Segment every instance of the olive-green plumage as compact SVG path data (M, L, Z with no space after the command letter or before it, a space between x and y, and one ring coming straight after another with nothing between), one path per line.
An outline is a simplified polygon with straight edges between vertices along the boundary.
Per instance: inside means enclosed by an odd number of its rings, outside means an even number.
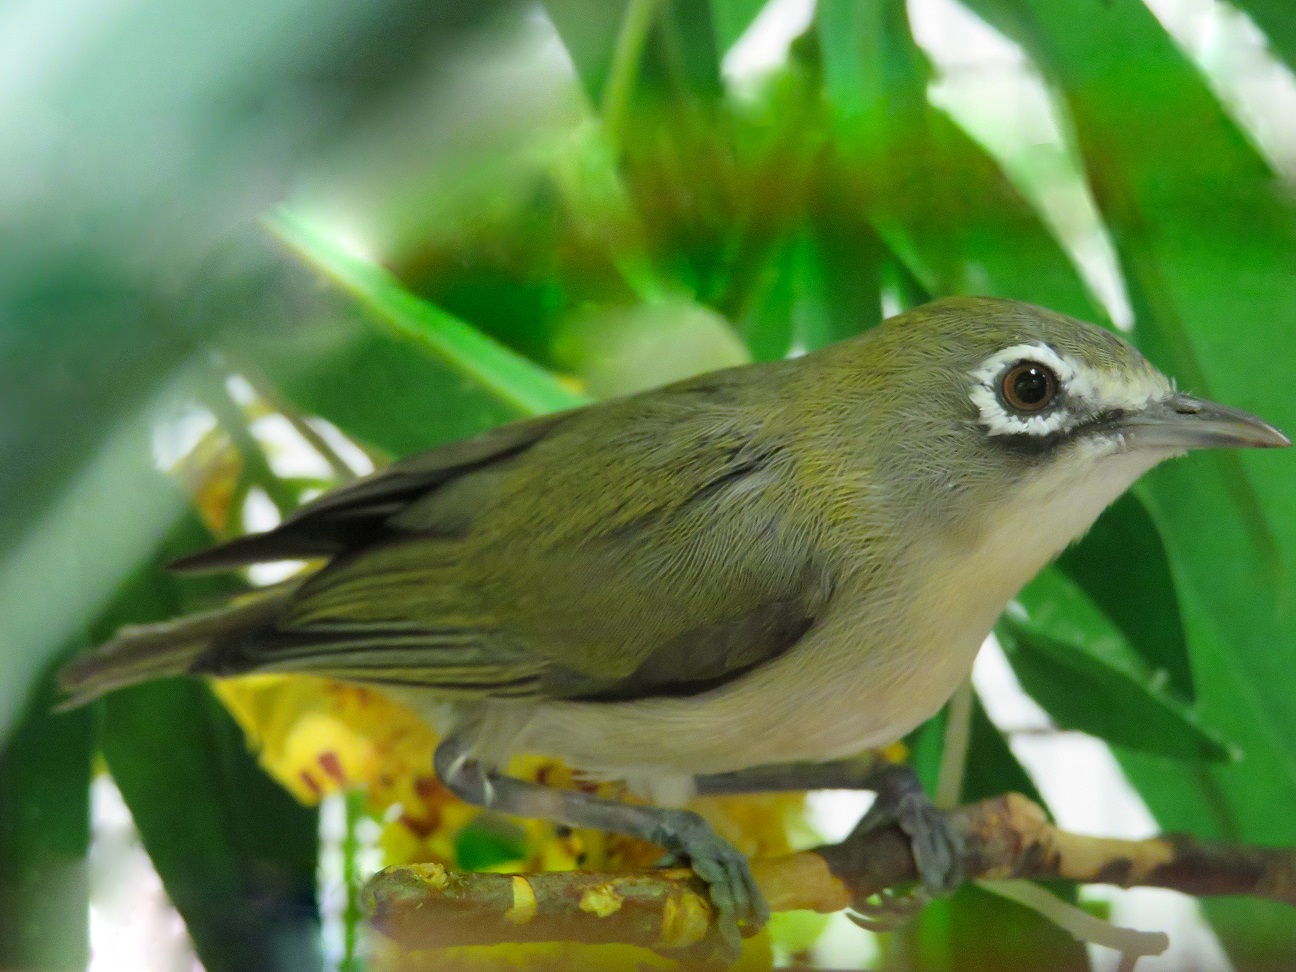
M443 707L480 727L482 751L500 758L517 748L548 748L596 771L629 773L722 771L774 758L827 758L897 737L934 711L968 672L974 652L1006 601L1145 469L1195 444L1279 444L1278 434L1247 418L1230 441L1197 442L1189 418L1218 431L1223 420L1172 406L1187 399L1117 335L1041 309L1005 301L966 298L941 301L893 319L869 333L795 360L730 369L632 397L522 422L416 457L316 500L278 528L189 558L181 568L215 568L289 557L330 557L324 568L220 617L133 631L66 670L65 683L78 702L129 681L162 673L315 672L390 686L434 713ZM1020 357L1053 375L1053 398L1016 410L1005 377Z
M1286 446L1286 437L1252 416L1186 396L1114 334L1041 309L1001 300L962 298L927 305L855 338L795 360L730 369L632 397L519 423L415 457L314 501L274 530L187 558L181 569L223 568L285 558L328 558L323 568L214 613L131 630L64 670L73 705L120 686L166 675L300 670L383 685L419 709L446 733L433 760L443 783L467 801L510 813L623 832L662 844L707 881L729 955L738 951L740 922L758 928L769 914L744 858L695 815L552 790L505 776L499 769L514 752L548 753L586 771L621 777L664 802L691 792L862 785L879 793L863 827L900 824L926 889L939 894L959 883L959 841L922 796L915 776L884 768L863 776L840 757L893 741L935 712L970 672L975 653L1009 598L1139 476L1158 462L1196 446Z

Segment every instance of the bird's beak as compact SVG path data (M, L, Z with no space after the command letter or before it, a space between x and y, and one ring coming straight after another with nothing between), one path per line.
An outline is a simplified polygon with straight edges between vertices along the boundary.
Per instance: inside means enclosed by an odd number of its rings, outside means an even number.
M1143 411L1128 416L1120 423L1129 445L1138 448L1182 450L1204 448L1263 448L1291 446L1292 442L1284 433L1257 417L1246 412L1183 394L1177 393L1160 402L1152 403Z

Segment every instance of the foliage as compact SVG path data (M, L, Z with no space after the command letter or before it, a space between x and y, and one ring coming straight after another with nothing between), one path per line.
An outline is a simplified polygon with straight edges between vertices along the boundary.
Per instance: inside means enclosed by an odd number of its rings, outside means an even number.
M760 0L547 0L542 19L522 3L232 1L219 7L155 0L66 53L66 77L0 126L0 168L46 173L31 190L0 202L0 480L0 965L68 970L84 966L86 799L94 752L102 751L207 968L318 966L314 938L315 817L272 785L204 688L169 684L139 689L74 716L49 714L55 663L115 628L212 601L221 588L166 579L158 566L178 544L241 530L248 496L262 492L282 512L350 470L338 430L379 460L449 441L511 419L712 367L804 351L873 326L884 310L948 293L997 293L1111 323L1032 188L928 100L933 71L899 0L823 0L783 66L747 88L727 82L722 59L762 10ZM1287 457L1231 454L1176 462L1154 472L1021 596L998 630L1021 682L1056 723L1108 741L1161 826L1218 838L1296 844L1296 491ZM1021 47L1056 99L1068 160L1114 248L1140 348L1186 387L1296 428L1287 349L1296 331L1295 217L1288 187L1146 6L1136 0L961 0ZM389 712L358 736L359 714L303 731L305 714L336 716L334 688L266 686L221 689L227 705L264 748L262 765L283 781L332 753L343 769L318 789L380 775L373 750L403 718ZM1083 950L1017 906L971 891L939 905L887 957L933 968L1016 967L1047 953L1051 968L1085 967ZM388 855L508 863L518 836L470 814L448 826L387 831ZM1296 920L1272 906L1225 901L1205 907L1235 963L1260 967L1296 949ZM976 709L964 796L1032 785L998 730ZM1296 20L1278 0L1243 0L1280 58L1296 57ZM326 462L314 472L287 471L266 423L278 415ZM914 739L915 759L933 784L941 737L939 718ZM569 849L546 831L523 842L532 864L554 864ZM31 117L67 120L43 145L31 140ZM477 61L517 66L504 85L482 80ZM536 56L538 38L563 45L569 62Z

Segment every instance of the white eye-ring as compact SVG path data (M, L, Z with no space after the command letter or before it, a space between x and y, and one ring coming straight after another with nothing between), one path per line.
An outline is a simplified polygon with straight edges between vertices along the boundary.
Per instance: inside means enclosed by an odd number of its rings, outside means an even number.
M981 421L991 435L1009 435L1026 434L1043 437L1067 428L1073 419L1064 407L1044 413L1059 393L1068 387L1077 372L1073 365L1045 344L1021 344L1006 348L987 359L970 375L974 383L969 396L980 412Z

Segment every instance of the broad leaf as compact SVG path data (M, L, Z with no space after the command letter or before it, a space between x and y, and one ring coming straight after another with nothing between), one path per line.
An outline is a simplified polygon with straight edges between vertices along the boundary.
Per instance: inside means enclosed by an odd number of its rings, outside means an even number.
M233 268L214 284L204 302L204 315L235 320L222 346L230 367L268 384L300 411L328 419L354 438L393 456L402 456L482 431L516 417L580 404L585 400L539 367L407 291L384 269L357 259L301 223L281 225L291 242L289 251L251 239L238 252Z
M640 0L611 0L595 4L591 4L578 0L544 0L544 9L557 31L575 68L582 85L594 105L601 104L613 61L617 40L627 9Z
M204 685L196 681L166 680L119 691L103 699L102 747L109 767L170 898L182 916L207 972L238 972L252 968L276 972L306 972L320 968L319 927L315 903L318 825L315 811L300 805L260 769L240 730ZM140 572L124 591L116 621L146 622L167 619L228 592L229 584L218 580L178 580L155 566ZM157 565L211 540L195 522L187 521L158 553Z
M78 972L85 969L88 958L88 871L85 857L89 840L89 791L95 720L91 711L55 715L51 710L58 698L52 671L48 672L16 728L0 748L0 968Z
M1088 970L1085 948L1042 916L970 885L949 899L935 901L923 911L913 926L902 929L884 948L890 961L886 967L978 971L986 969L1032 971L1037 969ZM1002 733L992 724L979 700L974 700L968 756L961 799L965 803L1017 791L1040 803L1041 796L1026 771L1016 759ZM941 756L940 747L946 719L944 711L915 733L913 762L929 793L934 791ZM1069 884L1050 889L1074 903L1076 890Z
M310 160L339 144L365 137L360 119L413 80L468 28L498 13L498 2L426 5L396 0L321 5L313 0L234 0L219 5L143 0L125 7L93 5L94 27L73 37L60 28L80 15L40 5L5 24L5 41L16 49L47 53L11 61L8 76L16 92L0 122L0 165L8 190L0 204L0 498L0 624L6 651L0 654L0 737L27 703L31 688L57 649L101 612L119 581L141 562L178 514L145 488L151 463L147 433L156 403L223 321L201 329L190 320L186 289L232 230L255 217Z
M849 198L865 205L879 235L933 297L961 293L990 294L1030 301L1092 321L1105 316L1090 296L1058 244L990 156L926 100L926 86L930 72L910 33L904 5L893 0L826 0L817 7L817 35L822 53L824 90L837 120L839 146L851 174Z
M742 36L765 7L769 0L711 0L712 19L715 25L717 56L722 59L729 50Z
M1162 538L1138 492L1127 493L1105 511L1085 537L1062 554L1057 563L1058 569L1076 583L1111 621L1148 666L1154 679L1164 674L1167 688L1188 701L1193 697L1191 664L1172 573Z
M1228 760L1232 753L1189 709L1164 690L1164 677L1153 672L1106 617L1061 573L1050 567L1032 581L1005 613L996 630L1021 684L1061 728L1082 730L1117 745L1178 759Z
M1084 0L968 0L970 6L1021 41L1065 100L1098 205L1112 228L1136 315L1136 336L1145 352L1190 390L1259 412L1280 426L1296 427L1296 407L1287 370L1276 365L1274 354L1296 331L1296 277L1289 266L1296 234L1294 208L1257 152L1223 110L1195 69L1142 3L1095 5ZM1296 805L1296 698L1290 673L1296 669L1296 616L1290 609L1296 557L1296 492L1291 487L1293 460L1286 455L1225 455L1176 461L1149 475L1143 494L1163 537L1180 595L1202 715L1241 749L1243 759L1169 786L1166 771L1146 775L1140 762L1134 778L1162 825L1173 829L1203 822L1203 806L1221 837L1296 843L1296 818L1272 812L1274 807ZM1273 925L1274 911L1256 906L1245 921L1246 906L1228 910L1236 922L1218 926L1235 958L1263 962L1296 949L1296 920L1289 914Z
M467 325L411 294L381 266L363 261L313 229L311 225L289 211L279 211L267 225L295 251L352 295L389 330L460 372L466 380L479 386L509 407L525 415L570 408L581 403L582 399L556 382L551 375Z
M1291 67L1296 68L1296 6L1285 0L1235 0L1233 5L1250 16L1255 23L1263 32L1276 53Z

